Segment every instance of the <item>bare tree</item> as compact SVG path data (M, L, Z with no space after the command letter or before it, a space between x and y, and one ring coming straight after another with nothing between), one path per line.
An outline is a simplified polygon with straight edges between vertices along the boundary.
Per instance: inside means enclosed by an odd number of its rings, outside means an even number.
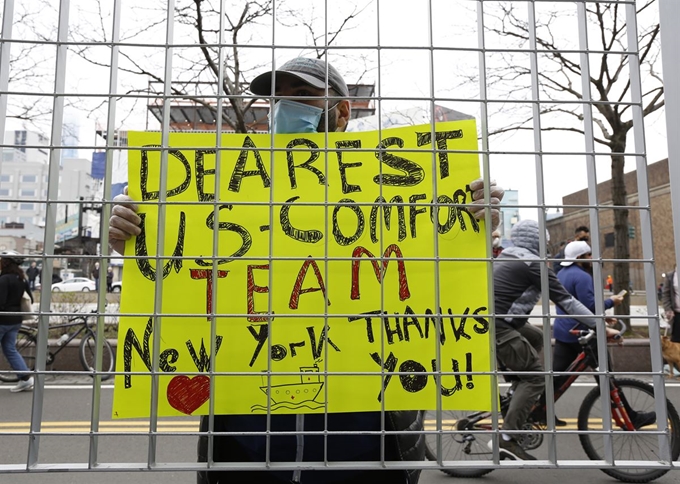
M581 76L586 75L590 82L594 121L596 128L595 142L608 148L611 153L611 199L614 206L627 206L627 195L624 177L624 166L628 132L633 127L629 69L631 55L627 54L627 29L632 27L625 23L625 4L595 2L585 4L589 33L591 71L585 73L573 46L566 48L558 39L559 35L553 27L566 12L562 11L541 12L535 25L530 25L511 2L503 2L492 15L493 21L485 25L489 32L498 36L508 48L528 48L531 30L535 28L542 61L538 74L541 102L542 131L566 131L584 135L582 105L578 103L564 103L569 99L581 101L584 97L581 88ZM656 22L638 31L639 57L643 78L642 110L645 117L664 106L662 79L654 68L660 54L658 16ZM498 54L500 65L489 70L489 84L499 89L515 90L513 95L530 97L527 93L531 85L531 71L512 53ZM615 258L622 261L629 258L629 214L626 208L614 208ZM531 130L532 116L530 112L520 113L514 104L506 113L519 120L489 132L493 135L519 130ZM628 262L616 262L613 267L615 290L628 289L630 278ZM638 15L650 10L656 0L646 0L637 6ZM617 309L619 314L629 314L629 297Z
M249 46L270 44L273 21L285 27L300 27L309 32L308 48L318 56L323 55L322 39L328 39L328 45L349 28L365 7L349 6L345 16L328 20L328 33L318 34L318 29L325 25L316 17L311 9L289 7L290 0L277 1L275 13L273 0L248 0L244 2L235 2L223 11L222 26L222 43L220 47L220 3L209 0L179 0L174 13L174 21L178 27L175 42L183 46L175 48L171 94L178 100L188 101L207 109L214 117L217 113L216 96L223 96L226 106L222 113L223 121L237 132L252 132L253 121L247 117L255 100L248 97L249 83L253 76L271 62L271 51L265 56ZM153 88L164 83L162 59L157 53L143 53L136 49L122 47L120 53L122 60L119 70L128 75L129 84L125 90L125 94L160 94ZM108 60L98 56L91 48L93 42L102 42L110 40L107 26L110 22L99 0L90 4L99 6L96 14L101 21L98 29L76 28L70 33L74 41L84 43L72 47L73 52L90 64L106 68ZM140 7L147 22L127 29L122 35L122 42L139 42L158 43L158 38L164 38L165 5Z
M34 128L39 131L44 131L49 124L49 120L52 110L51 97L44 94L53 90L53 78L49 70L53 67L53 54L45 45L35 41L45 40L41 33L43 27L40 15L42 3L20 2L14 15L13 20L11 39L15 41L9 44L10 53L9 58L8 87L6 118L19 120L25 126ZM3 32L3 39L10 39L9 33Z

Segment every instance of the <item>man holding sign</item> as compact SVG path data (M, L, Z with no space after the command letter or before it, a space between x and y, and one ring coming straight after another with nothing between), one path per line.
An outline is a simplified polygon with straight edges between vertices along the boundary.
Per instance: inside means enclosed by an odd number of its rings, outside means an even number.
M299 414L247 415L215 415L213 432L230 434L212 436L212 461L217 462L277 462L418 461L424 459L424 435L411 432L423 429L422 411L404 410L400 411ZM351 112L347 85L337 70L319 59L297 58L282 65L280 69L260 75L251 82L251 92L264 97L275 95L277 101L270 115L270 127L275 134L326 132L335 133L346 131ZM417 483L419 470L402 470L366 471L354 469L317 472L286 471L242 472L215 470L199 472L198 483L254 482L265 483L299 482L330 483ZM138 207L130 197L122 195L115 198L109 229L112 248L122 254L126 240L143 233L139 225L144 223L137 213ZM468 185L473 204L465 210L478 220L485 217L483 180L476 180ZM492 226L498 225L499 215L498 205L503 196L503 189L490 183ZM360 317L362 330L370 342L375 342L371 317ZM199 439L199 461L208 461L209 438L202 435ZM267 337L266 325L250 330L254 338L263 345ZM386 371L402 371L390 368L389 357L382 361L379 353L375 352L374 361ZM348 350L343 344L334 345L331 339L326 337L327 348ZM397 318L394 336L395 340L404 338ZM338 165L345 170L359 165L341 161L338 154ZM201 417L201 431L208 432L208 417ZM352 299L359 298L358 287L353 287ZM301 290L325 292L321 282L319 288ZM402 324L408 340L407 317ZM380 335L381 325L375 323L375 334ZM412 234L415 238L415 222L411 222ZM289 345L293 356L296 342ZM306 231L307 240L313 236L312 231ZM268 392L274 387L270 385L262 390ZM380 271L376 268L376 276L380 282ZM291 296L290 307L297 303ZM353 190L348 182L346 193ZM253 354L253 361L263 352ZM409 289L400 283L400 290ZM292 230L300 240L299 231ZM250 287L265 288L252 283ZM391 378L385 377L385 386ZM383 273L387 268L383 261ZM336 234L336 239L345 240Z

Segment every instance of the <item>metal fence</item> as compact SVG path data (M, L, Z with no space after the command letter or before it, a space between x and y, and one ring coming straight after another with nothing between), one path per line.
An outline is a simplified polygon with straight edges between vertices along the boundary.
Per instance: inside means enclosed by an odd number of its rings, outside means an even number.
M443 396L437 392L434 406L413 429L393 428L385 405L377 413L377 428L330 429L326 413L319 430L306 430L299 416L292 428L281 430L268 400L263 428L235 425L227 431L220 426L214 397L222 371L209 360L203 371L187 372L186 376L209 375L208 416L199 432L197 420L159 417L164 371L159 357L149 359L148 422L122 430L108 416L113 388L102 380L102 349L111 298L103 290L83 296L82 305L97 303L95 372L49 369L50 318L77 315L47 283L59 267L76 268L88 276L95 261L100 262L99 286L106 286L105 268L121 259L132 268L143 258L155 267L204 257L211 292L218 295L222 257L218 216L207 222L215 228L210 255L167 252L165 227L177 224L167 213L179 206L167 198L173 132L202 131L214 138L216 181L228 167L225 156L243 148L222 145L223 132L267 133L267 113L276 96L255 96L248 84L257 75L298 56L321 58L335 66L347 80L354 113L349 130L382 132L392 126L426 124L433 135L438 121L476 119L480 174L520 197L503 204L502 238L508 239L516 219L537 219L541 234L570 210L587 210L591 235L596 313L603 328L605 315L604 280L612 267L624 279L625 264L605 246L603 216L614 217L614 238L627 231L622 213L636 212L641 253L624 260L642 268L645 317L648 330L651 370L618 372L602 363L595 373L601 389L611 389L611 377L633 376L654 386L649 410L656 412L658 424L639 432L622 432L607 399L596 399L602 413L596 431L574 426L562 431L550 423L529 431L541 444L540 460L520 462L527 468L591 468L636 473L671 469L679 441L672 439L675 421L668 414L661 353L657 289L659 268L655 267L655 231L647 165L665 157L665 123L676 254L680 254L680 215L677 131L680 127L678 55L680 11L674 1L501 1L484 0L399 2L374 0L353 3L276 1L248 2L170 0L156 3L4 0L0 57L0 132L47 133L47 137L4 137L0 192L1 244L30 253L42 266L33 395L21 413L27 422L4 422L1 440L16 443L13 452L0 459L0 473L64 471L278 471L287 479L315 482L314 471L374 470L401 474L405 469L442 469L457 474L518 466L499 457L502 422L498 400L503 371L443 371L438 349L432 379L491 375L491 411L487 426L461 429L464 412L443 411ZM120 163L140 148L128 140L127 131L158 131L159 195L152 203L158 205L158 228L146 226L158 255L110 254L108 224L114 197L125 183ZM217 329L249 314L228 314L218 299L204 312L178 313L166 310L162 276L145 296L152 309L115 316L153 320L156 329L137 353L162 354L161 323L171 317L208 323L209 355L218 354ZM81 427L48 421L45 417L53 380L94 376ZM66 190L73 176L65 151L104 152L106 160L102 181L89 177L92 187ZM551 348L550 326L556 315L548 299L548 269L555 262L556 240L540 235L543 345ZM338 436L377 436L380 449L369 458L332 460L329 442ZM610 177L613 165L636 173L637 204L602 193L598 184ZM320 437L323 458L311 462L273 457L274 439L293 436L296 447ZM246 452L222 463L223 437L262 438L265 459L253 463ZM431 460L395 459L391 441L400 434L420 435L428 444ZM442 256L435 227L430 257L411 259L432 262L429 279L435 307L443 306L439 266L464 260ZM233 202L215 180L215 198L193 203L219 211L221 204L246 207L255 215L263 205L272 219L281 201ZM483 256L469 256L469 261L483 264L489 318L494 318L491 229L487 223ZM381 382L413 375L385 364L389 350L383 342L375 372L339 372L336 377L372 374ZM193 455L173 455L163 447L173 439L194 442L205 437L203 463ZM542 358L548 401L548 423L554 417L552 357L548 350ZM269 255L250 258L260 264L306 259L275 251L273 229L268 239ZM128 436L137 457L120 460L108 451ZM591 457L568 457L578 437L591 442ZM273 312L274 291L259 316L269 324L287 317ZM39 246L20 248L18 242L34 225L40 235ZM126 375L139 379L144 372L123 371L123 349L118 347L118 392ZM562 197L586 188L586 203L563 207ZM335 318L364 316L330 312L328 302L320 315L326 329ZM442 153L462 154L430 143L433 172ZM361 256L331 257L326 244L323 263L360 261ZM598 361L607 362L605 336L598 333ZM496 446L477 455L469 443L484 440ZM340 98L327 88L321 98L329 109ZM26 222L16 238L5 236L12 222ZM329 213L337 206L327 196L316 204ZM94 234L84 235L83 218L93 216ZM265 387L270 393L274 371L268 358ZM486 218L491 216L489 183L484 194ZM29 172L46 180L34 186L23 177ZM54 454L57 439L74 451ZM21 203L32 203L30 215L21 216ZM379 296L380 313L393 311ZM622 457L621 448L644 448ZM434 200L435 211L453 204ZM77 144L72 131L82 123ZM327 359L331 339L326 340L323 356ZM277 287L271 272L266 287ZM384 276L389 255L380 260ZM274 355L271 339L263 351ZM494 357L493 336L486 350ZM665 120L658 117L665 100ZM2 408L15 404L8 396ZM566 220L561 230L574 230ZM332 371L322 374L332 384ZM339 147L320 150L333 154ZM630 313L617 316L629 322ZM414 200L400 206L414 208Z

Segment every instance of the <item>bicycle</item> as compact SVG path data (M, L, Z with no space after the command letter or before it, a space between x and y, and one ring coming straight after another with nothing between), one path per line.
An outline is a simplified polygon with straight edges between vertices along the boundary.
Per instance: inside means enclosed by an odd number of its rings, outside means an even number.
M618 379L610 374L609 379L611 402L612 429L621 430L612 435L613 455L617 461L630 461L647 459L662 460L654 451L658 442L658 433L646 433L656 421L654 390L653 386L643 381L626 378ZM491 460L494 456L490 444L493 437L492 412L478 412L446 411L442 427L442 461ZM604 445L601 433L605 431L601 407L599 384L586 395L579 409L577 420L580 443L590 460L605 460ZM555 402L561 397L582 372L597 367L597 349L594 344L595 330L575 330L583 349L566 371L574 372L554 393ZM545 430L545 405L536 403L524 428L527 432L519 442L525 450L533 450L542 445L544 434L536 431ZM641 469L609 468L601 470L608 475L624 482L647 483L668 473L668 469ZM680 455L680 418L674 406L667 400L667 415L672 461L677 460ZM492 468L460 468L452 467L439 470L454 477L480 477L491 472ZM437 434L426 434L426 453L427 459L436 461ZM505 414L511 400L511 395L501 395L500 402L501 415ZM623 328L619 334L626 332L625 323L619 321ZM425 418L433 419L432 413ZM600 445L595 439L600 436Z
M82 334L79 347L79 359L85 371L94 372L95 366L96 346L97 342L94 327L96 323L88 321L96 311L92 311L89 315L80 314L71 318L65 323L50 325L49 329L62 329L78 327L77 331L64 333L58 341L58 346L48 348L46 366L52 365L60 352L73 340ZM24 323L20 329L17 338L16 346L31 371L35 369L38 328L36 323ZM104 338L103 345L102 372L110 372L101 374L102 381L110 378L115 364L115 354L108 341ZM15 382L19 379L16 374L9 372L0 373L0 381L9 382ZM5 369L4 364L1 368Z

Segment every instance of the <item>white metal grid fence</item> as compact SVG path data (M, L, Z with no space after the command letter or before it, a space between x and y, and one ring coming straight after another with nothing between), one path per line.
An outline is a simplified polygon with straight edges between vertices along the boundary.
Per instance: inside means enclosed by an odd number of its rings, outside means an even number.
M415 4L374 0L341 7L331 2L246 2L252 9L243 11L243 2L194 2L213 23L205 29L215 37L195 39L200 22L190 2L171 0L143 8L120 0L95 4L68 0L38 2L5 0L2 15L2 45L0 53L0 132L10 128L19 118L29 130L49 127L49 144L4 142L3 153L13 150L49 150L46 193L34 200L45 209L41 280L50 281L56 260L88 266L97 259L102 269L111 262L107 221L111 213L115 157L128 148L120 146L121 130L147 128L161 131L159 217L153 266L164 264L166 209L173 204L166 199L170 134L177 126L171 110L183 100L210 107L214 116L216 157L215 180L219 180L223 156L236 148L222 146L223 122L238 127L238 111L255 98L244 87L255 75L300 54L329 60L350 79L374 81L377 95L355 96L358 102L374 103L379 133L384 117L416 107L433 114L442 105L471 114L479 122L481 175L509 189L504 176L536 195L521 195L526 202L505 206L522 210L523 216L536 219L543 234L551 212L562 204L556 196L587 187L587 203L571 206L589 211L597 315L604 315L603 280L615 258L603 256L601 214L612 206L601 202L598 185L605 177L601 167L611 154L597 144L602 105L630 111L632 148L618 154L637 172L637 205L624 203L622 210L638 212L642 256L629 262L642 266L652 371L636 375L653 383L659 422L655 449L623 463L616 456L615 431L604 400L603 459L562 458L567 436L575 440L578 430L556 431L552 424L540 431L548 456L530 467L671 468L668 427L661 422L666 414L664 378L662 368L649 183L646 176L648 160L644 130L648 72L641 78L641 63L648 60L639 46L641 22L659 22L640 1L422 1ZM55 431L44 422L45 380L49 375L80 376L78 371L47 371L48 326L55 317L77 315L77 311L57 309L49 284L43 283L40 295L35 382L27 432L0 429L3 439L27 443L23 459L0 461L0 472L71 470L111 471L228 469L293 471L320 469L496 468L507 465L496 452L481 461L448 461L444 453L449 438L461 435L447 428L445 411L430 413L422 435L433 435L436 460L395 462L386 458L385 407L380 416L381 453L379 461L321 462L272 462L269 453L272 424L269 411L266 429L267 455L264 462L213 462L216 406L210 398L207 432L163 432L164 420L157 415L159 359L153 358L149 425L142 430L112 434L143 438L146 457L119 462L110 458L101 442L110 434L109 417L102 412L111 393L98 374L93 381L87 429ZM100 254L64 254L56 234L65 205L91 205L93 201L62 196L61 164L66 112L74 106L95 116L101 115L105 145L79 142L80 150L105 149L107 163L102 190L95 201L101 207ZM680 12L672 0L658 0L663 42L667 129L672 134L680 127L677 93L677 56L678 34L672 26L680 22ZM618 97L606 102L592 92L591 79L605 54L623 60L616 75L630 80ZM193 439L208 436L208 463L195 463L195 456L159 456L160 441L172 437ZM548 294L548 265L553 262L554 248L541 236L540 255L542 260L540 317L547 329L552 318ZM88 441L84 453L62 460L44 459L44 442L57 438ZM546 117L546 109L576 113L579 134L566 140L552 136L554 118ZM164 278L157 278L153 295L152 355L160 355ZM98 369L105 330L106 293L97 293ZM613 16L620 22L598 33L592 12L615 8L621 9ZM195 63L205 48L216 65L206 84L213 92L189 92L193 81L204 81L212 66L205 58ZM217 293L219 230L214 230L212 262L212 292ZM568 89L556 97L546 90L547 77L563 75ZM552 361L547 351L543 361L549 403L552 399ZM547 58L568 58L568 72L549 72ZM137 104L159 103L162 107L156 123ZM618 28L618 41L601 48L597 36ZM532 135L518 140L501 134L507 127L520 127ZM608 375L618 375L604 364L599 369L601 389L609 389ZM487 258L490 314L494 316L491 258ZM211 319L210 354L215 354L218 316ZM680 157L676 136L668 140L668 160ZM608 361L604 335L598 334L599 362ZM432 275L436 307L441 307L438 270ZM513 36L500 33L517 26L527 36L516 44ZM163 84L161 93L140 87L139 80ZM676 164L669 163L671 187L678 187ZM216 181L214 209L226 198ZM18 193L7 193L0 202L18 203ZM497 440L500 416L494 411L491 422ZM441 261L435 235L433 263L438 268ZM273 192L267 205L273 221L276 205ZM296 430L287 433L303 439L313 433ZM336 99L327 90L324 99L329 107ZM551 333L544 330L544 347L550 347ZM213 316L221 314L219 299L212 308ZM272 297L265 317L273 319ZM271 253L263 262L273 264L278 258ZM548 403L549 421L554 415L554 404ZM673 201L675 223L680 203ZM273 231L269 233L269 248L274 246ZM435 116L427 116L434 133ZM98 283L106 284L103 269ZM274 287L272 271L267 286ZM433 164L439 152L432 148ZM573 172L576 183L564 175ZM491 253L490 232L486 246ZM211 395L216 382L210 378Z

